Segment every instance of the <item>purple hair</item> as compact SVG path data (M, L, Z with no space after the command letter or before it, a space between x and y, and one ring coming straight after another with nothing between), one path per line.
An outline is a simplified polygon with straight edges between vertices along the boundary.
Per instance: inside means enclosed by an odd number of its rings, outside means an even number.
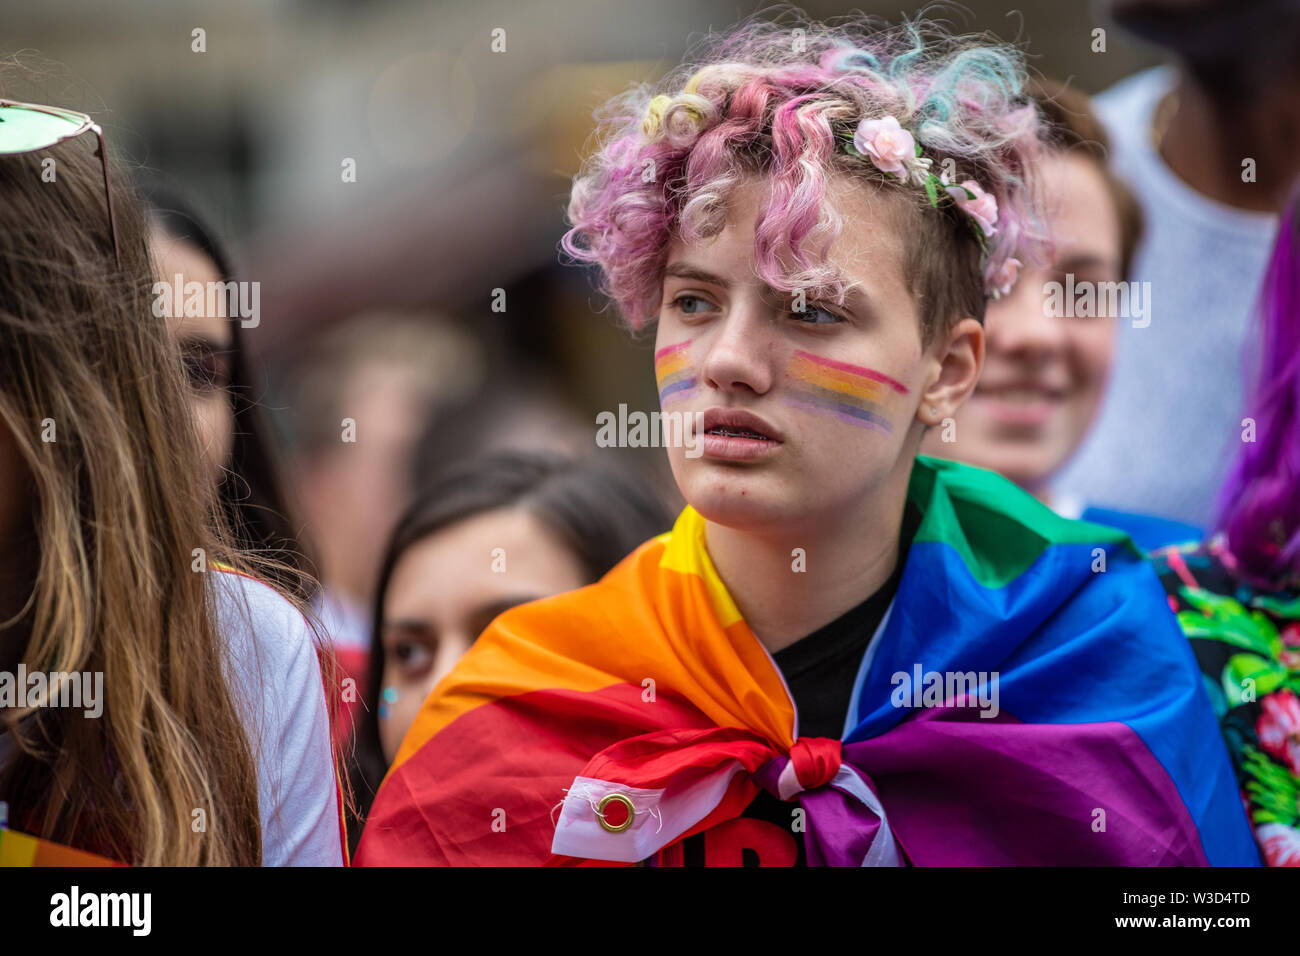
M598 112L600 144L573 183L562 249L576 260L599 265L603 290L616 302L627 324L639 330L657 314L667 246L675 234L688 242L718 234L725 225L729 196L746 175L763 174L771 181L771 199L754 226L757 273L770 287L791 292L801 289L842 302L848 290L824 259L844 223L825 198L831 173L849 173L884 195L905 201L917 210L898 223L913 246L908 272L931 274L913 278L931 326L945 324L950 317L929 312L983 315L987 281L1013 256L1037 261L1043 236L1030 181L1044 133L1039 113L1025 93L1026 76L1020 51L985 37L954 37L935 24L919 20L892 27L872 18L853 17L829 26L797 15L772 22L748 21L727 34L708 38L701 56L690 57L655 88L641 85L611 100ZM999 216L985 259L970 223L951 205L930 206L921 187L889 180L867 160L840 147L861 121L892 115L911 132L935 169L955 172L957 180L973 179L996 199Z
M1220 497L1220 527L1226 532L1230 551L1252 577L1274 582L1300 574L1300 192L1295 193L1283 214L1260 296L1259 317L1262 328L1262 364L1248 407L1255 424L1256 441L1243 443Z

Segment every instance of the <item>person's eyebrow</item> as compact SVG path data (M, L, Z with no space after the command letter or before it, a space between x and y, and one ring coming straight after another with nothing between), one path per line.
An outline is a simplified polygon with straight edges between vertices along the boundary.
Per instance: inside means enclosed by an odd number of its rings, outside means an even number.
M725 288L729 288L728 280L697 266L683 262L674 262L665 267L664 275L712 284ZM848 291L844 307L857 314L868 315L872 313L872 297L866 292L861 284L855 284ZM765 294L770 301L787 302L791 299L794 293L765 286ZM807 290L809 301L819 301L828 300L828 296L821 294L825 290L815 289Z
M857 315L869 316L874 313L872 296L868 293L863 285L859 284L850 288L847 292L845 300L845 308Z
M384 620L382 623L383 628L386 629L410 631L415 630L432 630L431 625L429 621L423 618L403 617Z
M694 280L716 285L726 288L730 285L725 279L696 266L681 262L674 262L665 267L664 275L679 278Z
M469 617L476 635L482 632L500 615L517 606L539 600L547 595L541 594L515 594L492 601L475 609Z
M438 635L437 631L430 621L416 618L396 618L381 622L380 641L381 645L386 645L390 642L394 642L404 637L426 640L438 640Z

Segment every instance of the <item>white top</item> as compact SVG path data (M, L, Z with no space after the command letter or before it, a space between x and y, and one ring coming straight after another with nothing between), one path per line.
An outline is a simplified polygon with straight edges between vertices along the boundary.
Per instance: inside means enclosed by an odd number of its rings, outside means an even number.
M340 591L324 588L319 593L313 608L325 632L329 634L335 648L365 651L370 649L372 625L368 609L345 596Z
M218 590L217 615L220 631L229 641L230 686L249 732L257 768L264 866L340 866L344 865L337 787L321 673L313 635L296 607L267 585L235 573L210 571L210 581ZM15 746L7 733L0 733L0 769L7 762Z
M1095 425L1077 454L1056 480L1058 490L1098 506L1167 517L1209 528L1214 518L1216 496L1241 437L1246 380L1250 382L1256 354L1254 309L1279 217L1226 206L1198 193L1169 169L1151 142L1150 129L1155 108L1176 78L1171 67L1157 67L1126 79L1097 97L1094 104L1111 137L1114 170L1133 188L1145 216L1146 229L1134 263L1132 280L1150 282L1149 326L1137 329L1130 318L1118 318L1119 337L1112 377Z

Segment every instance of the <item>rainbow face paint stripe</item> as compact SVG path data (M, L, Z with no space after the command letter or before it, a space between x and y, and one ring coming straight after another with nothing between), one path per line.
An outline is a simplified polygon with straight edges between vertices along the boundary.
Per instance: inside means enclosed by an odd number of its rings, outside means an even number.
M904 395L909 391L902 384L880 372L796 350L787 369L790 380L784 402L812 411L831 414L848 423L892 434L893 426L884 414L883 400L891 390Z
M688 340L657 350L654 357L655 370L661 406L671 399L675 400L691 396L696 392L697 376L694 367L689 363L687 351L693 339Z

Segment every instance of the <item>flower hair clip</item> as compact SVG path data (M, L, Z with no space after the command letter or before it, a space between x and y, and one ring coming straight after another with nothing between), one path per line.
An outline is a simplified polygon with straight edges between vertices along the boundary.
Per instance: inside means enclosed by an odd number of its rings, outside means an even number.
M933 159L922 156L922 150L912 133L903 127L895 116L888 115L877 119L862 119L845 145L846 151L867 160L888 177L923 188L931 205L937 209L944 198L951 200L968 218L987 263L990 253L989 239L996 234L999 214L996 198L973 180L967 179L960 183L949 183L946 173L936 176L932 170ZM986 274L986 284L994 300L1010 292L1022 263L1009 256L990 274Z

